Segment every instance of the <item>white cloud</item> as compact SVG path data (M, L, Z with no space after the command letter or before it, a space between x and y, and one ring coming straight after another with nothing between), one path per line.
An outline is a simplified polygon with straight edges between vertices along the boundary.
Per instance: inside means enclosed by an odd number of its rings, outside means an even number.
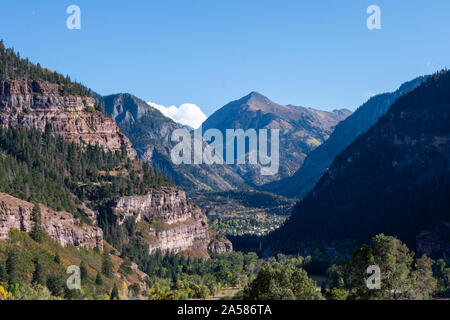
M188 103L183 104L177 108L176 106L171 106L167 107L151 102L147 103L158 110L164 115L181 124L190 126L195 129L199 128L202 124L207 118L207 117L201 110L198 106L194 104Z

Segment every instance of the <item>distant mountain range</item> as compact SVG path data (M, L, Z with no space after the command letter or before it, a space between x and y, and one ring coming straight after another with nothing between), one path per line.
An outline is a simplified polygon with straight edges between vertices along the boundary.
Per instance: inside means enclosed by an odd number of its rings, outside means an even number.
M241 129L245 130L252 129L280 129L280 169L278 175L264 176L260 175L260 165L233 165L239 174L249 185L257 186L292 175L302 164L307 155L326 140L333 131L336 125L350 115L351 111L345 109L329 112L308 108L294 106L290 105L284 106L276 103L259 93L253 92L238 100L231 102L218 110L205 121L202 126L203 131L210 129L219 129L225 137L226 129Z
M319 181L311 193L297 204L291 217L285 225L269 236L268 243L278 243L293 246L294 242L315 240L324 241L350 239L366 240L376 234L383 233L396 236L414 246L417 238L423 241L424 232L432 235L428 237L428 245L429 251L449 249L448 242L438 237L449 238L442 230L448 230L450 218L450 72L445 71L430 77L418 87L398 98L385 114L365 133L360 136L343 151L337 157Z
M263 189L292 197L305 198L297 204L287 223L268 237L270 243L284 244L288 247L297 242L316 240L339 240L348 239L367 240L370 236L383 232L397 236L411 245L418 237L427 238L420 243L427 248L429 238L440 238L447 225L449 204L448 165L448 95L445 91L450 84L447 72L429 78L420 77L404 84L396 92L377 95L364 104L353 114L346 109L329 112L289 105L279 105L261 94L254 92L221 108L206 120L201 130L218 129L225 135L225 129L280 129L280 173L272 177L261 176L258 165L174 165L169 156L174 144L169 140L173 131L183 127L143 101L129 94L118 94L100 98L105 110L116 122L132 143L139 157L170 178L201 204L206 198L207 208L219 208L220 204L213 201L215 191Z
M374 125L381 116L386 113L390 106L400 97L411 90L415 88L425 81L427 77L419 77L411 81L404 83L396 92L380 94L371 98L346 119L339 123L330 137L307 156L299 170L292 176L281 180L270 183L262 187L262 189L285 196L302 198L311 190L312 190L319 179L329 167L337 155L355 140L360 135L366 132L370 127Z
M266 128L280 129L280 174L275 176L261 176L259 166L241 165L174 165L170 158L170 151L176 144L170 141L171 133L177 129L186 127L173 121L142 100L130 94L117 94L104 97L95 96L104 106L105 111L114 119L125 134L131 141L140 159L147 161L154 167L187 191L201 190L210 191L221 191L239 189L244 189L290 175L299 167L308 153L326 140L337 124L352 113L348 110L338 110L331 112L322 111L309 108L290 106L283 106L270 101L266 96L253 92L247 96L228 104L220 109L205 121L202 127L203 132L212 128L219 129L225 133L225 129L261 129Z
M120 128L131 141L133 146L136 150L139 158L150 163L152 167L172 179L173 182L187 191L191 191L199 189L209 191L222 191L235 189L237 188L246 189L247 187L242 178L231 168L226 165L206 165L188 164L177 165L173 164L170 157L171 149L177 144L172 142L170 138L174 130L187 127L175 122L142 100L130 94L115 94L105 97L101 97L100 100L104 105L105 111L116 121Z

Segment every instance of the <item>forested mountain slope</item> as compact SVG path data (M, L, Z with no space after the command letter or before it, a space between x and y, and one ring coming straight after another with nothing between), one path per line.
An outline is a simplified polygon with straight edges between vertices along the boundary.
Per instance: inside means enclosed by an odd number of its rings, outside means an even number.
M336 240L348 238L365 240L374 235L380 233L397 236L414 247L416 237L420 232L441 224L450 219L450 72L444 71L429 77L421 86L399 98L371 129L361 136L337 156L330 168L321 178L312 192L297 204L293 214L286 224L268 237L272 241L279 241L287 246L294 241L315 240Z
M122 252L131 240L136 247L139 238L134 234L125 236L118 231L126 221L119 215L124 212L115 210L120 203L127 203L126 211L132 213L125 217L140 224L141 231L149 235L139 243L139 249L128 253L128 258L137 260L136 255L139 250L146 253L146 259L155 249L180 251L195 249L206 256L210 239L206 217L187 200L183 191L174 186L171 181L156 171L149 164L135 160L136 153L128 139L95 99L89 96L93 92L65 77L20 58L19 54L0 43L0 191L19 199L46 206L56 211L51 215L69 221L67 215L75 218L72 228L75 234L75 223L101 227L107 240ZM7 239L9 231L13 228L29 232L30 212L20 205L14 221L9 218L10 207L0 212L0 227L3 239ZM134 217L138 204L147 201L151 207L141 221ZM69 229L60 242L65 244L72 236ZM55 221L43 218L44 230L52 230L46 221ZM29 222L16 225L15 220ZM165 231L158 233L161 228Z
M420 77L403 84L396 92L380 94L371 98L347 118L339 123L329 138L325 142L309 153L299 170L291 177L270 183L261 187L265 190L286 196L300 198L305 196L309 191L313 189L318 180L329 167L337 155L356 139L360 135L366 132L383 115L396 100L404 94L415 88L426 80L426 77Z

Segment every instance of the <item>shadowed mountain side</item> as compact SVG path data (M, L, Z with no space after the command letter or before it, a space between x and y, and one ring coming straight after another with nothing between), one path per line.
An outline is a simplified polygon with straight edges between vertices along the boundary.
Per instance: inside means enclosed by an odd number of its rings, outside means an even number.
M328 140L314 150L307 156L299 170L291 177L270 183L262 187L261 189L290 197L304 197L314 186L322 175L329 167L337 155L342 151L360 135L366 132L383 115L396 100L404 94L415 88L425 81L427 77L420 77L403 84L398 90L392 93L386 93L375 96L371 98L346 119L338 124Z
M450 72L444 71L428 78L422 85L399 98L369 131L359 137L341 153L337 156L330 168L321 178L311 193L297 204L291 217L286 224L269 236L268 242L289 244L298 241L319 240L330 241L350 238L364 240L381 233L397 236L411 246L415 245L416 237L425 230L431 229L450 220Z

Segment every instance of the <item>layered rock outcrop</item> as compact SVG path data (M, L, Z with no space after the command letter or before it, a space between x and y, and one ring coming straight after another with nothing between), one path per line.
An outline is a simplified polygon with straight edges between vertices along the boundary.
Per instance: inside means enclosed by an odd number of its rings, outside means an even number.
M101 228L82 225L79 220L75 218L68 212L57 212L51 209L41 205L42 226L49 235L63 247L70 245L92 249L96 247L103 249L103 234ZM0 240L8 240L9 231L13 228L26 232L30 232L33 226L32 217L33 204L0 192Z
M163 252L169 251L175 253L187 250L201 252L206 252L210 241L206 216L194 213L194 216L190 219L183 222L170 225L161 229L155 228L150 232L156 237L156 241L149 243L149 250L150 254L159 249Z
M216 238L211 241L208 247L209 251L219 253L224 253L233 251L233 247L231 241L225 238Z
M14 127L20 126L33 127L44 131L48 124L54 133L63 136L66 140L84 144L99 145L111 151L121 150L124 146L132 159L137 155L129 140L120 130L114 121L104 113L95 110L95 100L90 97L64 95L60 85L26 79L20 80L0 80L0 125Z
M118 199L112 208L112 212L115 217L118 224L123 224L128 218L134 218L138 223L143 222L147 228L149 251L151 253L159 249L164 252L169 251L176 253L187 250L197 250L203 252L207 252L211 241L206 216L202 213L200 209L191 205L187 199L184 191L176 188L164 188L160 190L152 190L143 196L138 196L126 197Z
M163 188L160 190L150 190L146 195L140 196L134 196L124 197L117 200L112 210L115 216L118 221L119 225L126 221L130 217L134 217L136 222L143 221L151 221L155 219L160 219L165 223L170 225L176 223L183 222L192 217L198 212L198 210L194 210L187 199L184 191L176 188Z

